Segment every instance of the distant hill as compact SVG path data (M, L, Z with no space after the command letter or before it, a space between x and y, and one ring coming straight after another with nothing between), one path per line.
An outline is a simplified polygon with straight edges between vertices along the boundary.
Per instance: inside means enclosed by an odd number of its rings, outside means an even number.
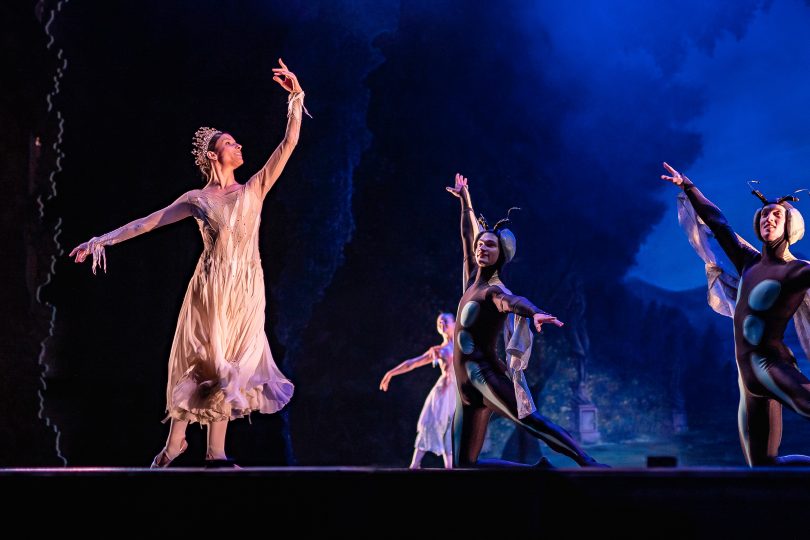
M716 313L710 308L707 302L707 288L703 286L682 291L673 291L659 287L648 282L635 278L625 279L624 283L629 292L639 298L645 305L656 302L660 305L675 308L682 312L689 322L697 328L704 328L709 325L714 325L724 340L728 339L729 345L733 350L733 332L731 319ZM810 373L810 364L804 357L794 326L790 323L785 333L785 342L794 352L798 359L801 370L805 373Z
M680 291L674 291L662 288L637 278L625 279L624 284L629 292L638 298L646 305L654 302L660 305L675 308L682 312L692 325L698 328L714 325L718 330L728 332L732 331L730 318L715 313L707 303L707 290L706 286Z

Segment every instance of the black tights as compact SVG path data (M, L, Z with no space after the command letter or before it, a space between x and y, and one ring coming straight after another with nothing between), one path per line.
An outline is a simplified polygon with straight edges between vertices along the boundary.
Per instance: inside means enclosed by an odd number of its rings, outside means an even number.
M463 392L470 397L477 397L478 404L462 405L462 399L458 399L454 422L454 461L458 467L470 467L479 465L478 457L484 442L490 417L493 411L497 412L526 429L530 434L546 443L554 450L569 457L582 466L596 465L595 460L585 453L569 433L549 419L535 412L521 419L518 418L516 401L513 383L503 371L485 362L467 360L464 365L466 373ZM499 462L506 465L510 462Z
M740 377L740 400L738 416L739 435L747 463L751 466L774 465L795 465L806 466L810 465L810 456L799 455L778 456L782 433L782 408L783 404L806 418L810 418L810 382L797 368L794 364L781 360L774 361L753 352L750 356L751 375L746 372L749 378L753 375L754 379L751 383L758 391L758 395L754 395Z

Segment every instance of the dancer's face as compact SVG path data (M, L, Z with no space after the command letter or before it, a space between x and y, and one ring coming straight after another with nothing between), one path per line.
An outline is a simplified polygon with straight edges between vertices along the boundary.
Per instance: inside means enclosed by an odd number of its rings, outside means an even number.
M448 314L442 314L438 316L436 323L437 331L442 335L452 335L454 332L454 328L455 322L453 316Z
M766 206L762 209L759 224L761 237L767 242L775 241L783 236L785 229L786 215L787 209L781 205L775 204L771 204Z
M216 153L217 159L223 167L228 168L235 169L243 164L242 149L242 145L237 143L232 135L225 133L216 141L214 152Z
M480 236L475 247L475 254L476 262L479 267L485 267L490 266L496 263L498 259L500 250L497 236L493 233L485 233Z

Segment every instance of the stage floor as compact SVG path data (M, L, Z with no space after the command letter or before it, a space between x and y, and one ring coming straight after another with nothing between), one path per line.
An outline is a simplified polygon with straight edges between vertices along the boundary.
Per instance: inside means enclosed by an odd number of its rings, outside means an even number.
M555 469L419 470L348 467L259 467L234 469L172 468L160 470L129 468L0 469L0 484L6 494L14 494L6 519L13 522L18 515L13 510L38 508L41 516L80 515L127 524L132 531L146 529L154 514L193 516L203 521L218 516L242 514L246 520L275 528L281 520L300 534L376 536L397 533L430 537L448 534L529 534L534 537L565 532L581 537L749 538L787 533L789 538L806 537L810 502L810 468L780 469L714 468L582 469ZM68 531L74 522L63 522Z

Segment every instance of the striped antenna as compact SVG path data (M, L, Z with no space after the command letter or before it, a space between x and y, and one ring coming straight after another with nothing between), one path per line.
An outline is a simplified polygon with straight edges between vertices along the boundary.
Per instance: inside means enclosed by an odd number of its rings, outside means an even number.
M765 196L761 192L755 188L752 184L759 184L760 182L756 180L751 180L747 182L749 187L752 191L750 192L754 195L765 205L769 204L769 202Z

